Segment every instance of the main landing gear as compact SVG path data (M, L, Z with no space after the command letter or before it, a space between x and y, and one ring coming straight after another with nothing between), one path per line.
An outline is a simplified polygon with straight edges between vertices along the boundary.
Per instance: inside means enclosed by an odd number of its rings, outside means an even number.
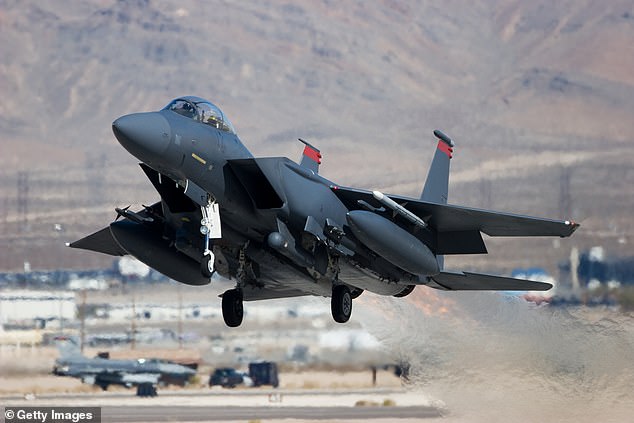
M238 327L242 323L243 317L243 297L241 289L232 289L225 292L222 297L222 308L223 318L227 326L232 327Z
M331 311L334 320L339 323L344 323L348 321L352 312L352 295L349 288L345 285L337 285L333 288L331 300Z

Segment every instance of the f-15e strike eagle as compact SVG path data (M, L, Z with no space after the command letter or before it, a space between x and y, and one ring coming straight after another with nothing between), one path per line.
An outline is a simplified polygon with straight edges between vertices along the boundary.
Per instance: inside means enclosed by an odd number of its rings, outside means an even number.
M254 157L239 139L232 124L218 107L202 98L187 96L173 100L161 111L126 115L115 120L111 127L120 144L141 162L141 167L159 194L160 201L139 211L117 208L118 218L107 227L68 245L118 256L129 254L176 281L192 285L208 285L214 272L235 281L235 287L222 294L222 310L225 323L231 327L238 327L243 321L243 301L312 295L330 297L333 320L343 323L350 319L353 301L365 290L381 295L404 297L420 285L443 290L549 290L551 284L475 273L444 271L443 255L488 253L480 233L492 236L570 236L579 225L571 221L559 221L477 209L447 204L449 168L454 146L451 139L440 131L434 131L438 143L420 199L340 186L319 175L320 151L306 141L299 164L285 157Z

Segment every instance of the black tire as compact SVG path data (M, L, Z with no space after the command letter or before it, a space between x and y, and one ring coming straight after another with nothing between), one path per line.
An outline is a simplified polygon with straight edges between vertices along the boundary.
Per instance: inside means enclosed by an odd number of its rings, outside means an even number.
M241 325L243 318L243 303L242 292L236 288L225 292L222 297L222 308L224 323L229 327L237 327Z
M338 285L333 288L331 303L331 311L334 320L339 323L346 323L350 318L352 311L352 297L349 288L345 285Z
M209 268L214 266L213 260L211 254L206 254L208 255L204 255L201 261L201 274L206 278L211 278L214 272L215 271Z

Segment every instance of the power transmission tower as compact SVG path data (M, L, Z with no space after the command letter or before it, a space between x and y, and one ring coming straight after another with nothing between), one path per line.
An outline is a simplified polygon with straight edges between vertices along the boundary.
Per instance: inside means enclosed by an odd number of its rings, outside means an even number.
M560 173L560 183L559 206L559 210L560 218L564 219L570 217L572 210L572 202L570 192L570 185L571 169L568 167L562 167Z

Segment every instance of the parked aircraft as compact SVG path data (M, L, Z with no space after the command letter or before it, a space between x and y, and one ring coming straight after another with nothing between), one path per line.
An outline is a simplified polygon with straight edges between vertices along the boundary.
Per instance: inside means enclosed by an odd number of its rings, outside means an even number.
M160 384L173 384L182 386L186 385L197 372L192 368L164 360L154 359L117 360L101 357L89 358L82 355L78 345L71 337L57 337L55 340L61 355L56 361L52 373L59 376L68 376L81 379L85 383L92 384L107 390L110 385L120 385L128 388L136 386L138 396L157 396L156 387Z
M175 99L160 111L126 115L112 122L113 131L120 144L142 162L141 167L159 194L160 201L139 211L116 208L118 218L107 227L68 245L117 256L129 254L173 279L191 285L206 285L214 272L235 281L235 287L222 294L222 309L225 323L234 328L243 321L243 301L310 295L331 297L331 309L334 320L343 323L350 318L353 300L365 290L381 295L406 296L420 285L443 290L549 290L551 284L469 272L453 272L444 269L443 255L488 253L480 233L492 236L570 236L579 225L571 221L559 221L447 204L450 160L454 153L454 142L440 131L433 131L438 141L426 182L419 199L341 186L319 175L322 153L307 141L299 164L284 157L254 157L239 139L230 121L216 105L199 97L188 96Z

